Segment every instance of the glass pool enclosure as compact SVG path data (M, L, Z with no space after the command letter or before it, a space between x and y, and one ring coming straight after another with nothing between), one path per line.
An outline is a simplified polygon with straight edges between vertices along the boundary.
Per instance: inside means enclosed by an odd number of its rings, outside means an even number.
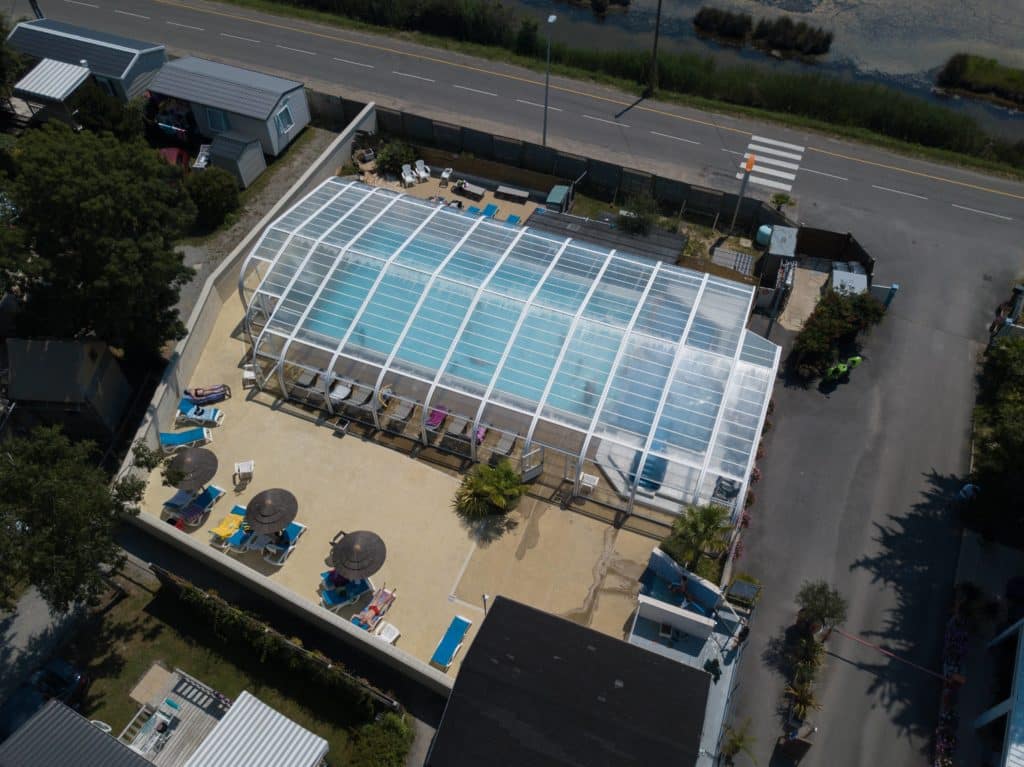
M779 347L745 329L755 287L456 210L388 190L333 178L323 183L268 228L241 268L240 288L259 386L430 447L485 461L509 455L528 479L556 472L576 496L587 492L607 504L631 511L635 502L677 513L685 503L713 500L741 508L779 359Z

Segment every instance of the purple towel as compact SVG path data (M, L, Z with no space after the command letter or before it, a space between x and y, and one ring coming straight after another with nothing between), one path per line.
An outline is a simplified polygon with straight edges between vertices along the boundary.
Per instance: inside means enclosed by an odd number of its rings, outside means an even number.
M482 443L487 433L487 427L478 427L476 431L476 442L478 445Z
M432 410L429 416L427 423L427 428L438 428L447 416L448 412L446 407L442 406Z

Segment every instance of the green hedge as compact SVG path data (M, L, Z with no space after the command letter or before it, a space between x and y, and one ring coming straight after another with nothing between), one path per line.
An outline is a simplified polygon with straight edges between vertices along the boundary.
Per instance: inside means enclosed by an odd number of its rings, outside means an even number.
M802 378L809 380L822 375L835 360L840 345L853 343L857 335L881 321L884 314L884 307L868 293L852 295L827 290L795 339L790 359L790 364L795 373Z
M942 87L960 89L982 96L990 95L1002 100L1024 106L1024 70L1011 68L1000 64L997 60L959 52L950 58L937 77L937 84Z

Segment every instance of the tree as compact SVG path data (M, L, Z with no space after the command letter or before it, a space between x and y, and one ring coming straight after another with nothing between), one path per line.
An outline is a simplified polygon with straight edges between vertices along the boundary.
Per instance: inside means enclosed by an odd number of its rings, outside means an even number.
M377 152L376 166L381 172L399 176L403 165L412 164L415 159L415 150L407 143L400 141L390 141Z
M56 427L38 427L26 437L15 437L6 442L0 458L0 543L3 565L0 569L0 604L10 608L18 584L29 583L37 588L53 612L65 612L75 602L95 603L106 587L100 567L120 567L125 558L112 537L121 515L138 513L135 505L141 498L144 484L137 480L122 480L111 486L105 473L97 465L94 443L73 442Z
M126 103L106 92L93 81L89 80L74 94L70 106L76 111L75 118L84 128L95 133L109 132L123 142L142 138L144 133L143 104L140 98Z
M718 555L728 547L733 528L729 510L716 504L705 506L690 506L674 521L672 532L661 544L661 548L684 567L692 572L696 569L702 557Z
M6 99L11 96L14 85L24 68L24 62L20 54L8 45L7 39L10 32L10 24L6 14L0 14L0 98Z
M158 352L166 341L181 338L185 331L175 307L181 286L193 275L172 243L191 223L196 212L182 185L179 174L142 141L121 142L109 134L75 133L61 123L53 122L22 136L16 149L17 175L10 186L11 200L18 212L18 225L26 237L26 249L13 253L0 264L0 269L27 299L18 330L24 335L72 338L94 335L129 354Z
M379 721L362 726L359 730L348 763L354 765L375 765L375 767L404 767L415 734L401 715L389 712L383 715Z
M796 599L802 618L812 625L818 625L829 629L844 622L847 615L847 602L836 589L823 580L804 582L797 594Z
M503 460L494 466L479 464L464 478L453 499L453 506L457 514L467 520L474 521L494 515L504 514L513 509L527 489L520 476L509 461Z
M793 716L797 719L803 721L811 711L821 710L821 706L818 702L814 693L813 688L810 683L795 683L792 685L787 685L785 689L785 695L789 697Z
M724 739L720 750L720 754L726 765L734 765L736 757L741 753L746 754L753 764L758 764L753 751L756 741L749 732L752 720L746 719L740 727L736 728L729 726L725 727Z
M239 206L239 191L235 178L227 171L221 168L211 167L199 172L193 172L186 178L186 188L197 209L197 222L204 230L213 230L224 222L225 218Z

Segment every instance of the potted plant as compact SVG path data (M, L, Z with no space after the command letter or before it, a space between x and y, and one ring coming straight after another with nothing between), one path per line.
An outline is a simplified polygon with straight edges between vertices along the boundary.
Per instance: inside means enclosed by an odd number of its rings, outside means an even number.
M822 628L826 629L826 639L832 628L844 622L847 614L847 603L837 590L824 581L805 581L796 597L801 622L808 626L811 634L816 635Z
M757 764L753 751L755 740L749 733L750 721L748 718L740 727L734 729L731 725L726 727L724 737L720 751L720 755L725 765L734 765L736 757L741 753L746 754L753 764Z
M509 461L504 460L495 465L479 464L465 476L453 499L453 507L457 514L467 520L474 521L495 515L502 515L514 509L527 489L520 476Z
M810 683L795 682L785 688L785 694L790 700L790 706L791 718L797 723L805 721L809 713L813 710L820 710L821 706L817 701Z

